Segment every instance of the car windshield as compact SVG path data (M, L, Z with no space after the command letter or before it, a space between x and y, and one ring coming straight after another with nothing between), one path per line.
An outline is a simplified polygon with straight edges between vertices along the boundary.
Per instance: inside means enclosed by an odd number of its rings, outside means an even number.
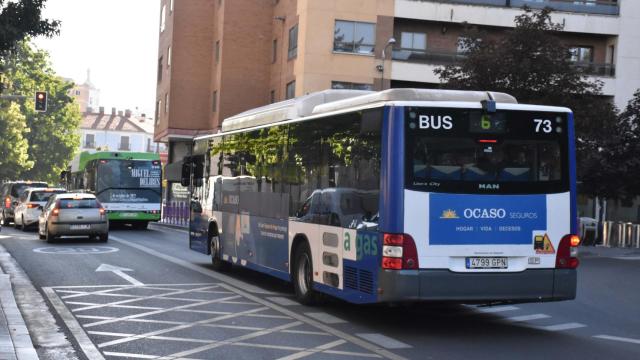
M35 191L30 193L29 201L34 202L44 202L48 201L51 196L55 194L61 193L64 191Z
M94 199L60 199L59 204L59 208L64 209L83 209L98 208L99 206L98 202Z

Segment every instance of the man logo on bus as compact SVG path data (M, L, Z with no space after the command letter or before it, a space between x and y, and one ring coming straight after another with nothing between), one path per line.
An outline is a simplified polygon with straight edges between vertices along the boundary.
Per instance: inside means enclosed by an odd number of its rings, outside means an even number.
M456 211L451 209L447 209L442 212L441 219L459 219L459 218L456 213Z

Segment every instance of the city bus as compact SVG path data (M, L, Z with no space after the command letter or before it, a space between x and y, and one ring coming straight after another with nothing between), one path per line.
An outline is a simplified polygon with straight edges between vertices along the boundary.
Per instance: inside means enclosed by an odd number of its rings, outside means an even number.
M79 154L72 160L69 170L64 173L66 188L70 191L82 190L94 193L107 212L110 223L115 224L121 223L130 224L136 228L145 229L150 221L159 221L161 213L161 197L162 193L161 182L162 171L160 159L158 154L141 152L85 151Z
M215 270L228 270L231 264L252 269L293 283L296 296L304 305L318 301L320 293L355 303L383 303L433 301L472 303L558 301L576 298L577 266L576 183L573 114L568 108L519 104L512 96L503 93L410 89L393 89L380 92L329 90L262 107L225 119L220 133L196 138L192 154L183 160L182 181L191 191L189 242L191 250L210 255Z

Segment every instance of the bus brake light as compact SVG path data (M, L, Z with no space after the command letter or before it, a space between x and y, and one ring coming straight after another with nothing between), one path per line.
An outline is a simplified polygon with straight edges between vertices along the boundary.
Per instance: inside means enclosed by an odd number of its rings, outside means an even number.
M11 199L8 195L5 199L5 208L7 208L7 209L11 207Z
M391 269L395 270L408 269L418 269L419 267L417 252L414 240L410 235L404 234L383 234L382 267L384 269Z
M571 234L563 237L558 247L556 257L556 268L567 269L574 269L578 267L579 263L579 259L577 258L578 252L578 247L580 243L580 238L576 235Z

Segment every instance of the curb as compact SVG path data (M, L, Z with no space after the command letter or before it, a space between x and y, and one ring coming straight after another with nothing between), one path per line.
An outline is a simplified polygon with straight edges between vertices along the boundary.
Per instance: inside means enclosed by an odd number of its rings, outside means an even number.
M15 359L20 360L26 360L39 359L38 355L34 347L28 330L21 313L16 303L10 278L10 275L4 274L0 269L0 306L6 320L9 332L10 339L3 339L0 336L0 349L7 350L5 344L7 340L11 342L11 346L15 352ZM2 351L0 354L3 355L7 352Z
M179 225L170 224L159 222L153 222L155 223L150 223L150 226L154 226L159 227L188 232L188 227Z

